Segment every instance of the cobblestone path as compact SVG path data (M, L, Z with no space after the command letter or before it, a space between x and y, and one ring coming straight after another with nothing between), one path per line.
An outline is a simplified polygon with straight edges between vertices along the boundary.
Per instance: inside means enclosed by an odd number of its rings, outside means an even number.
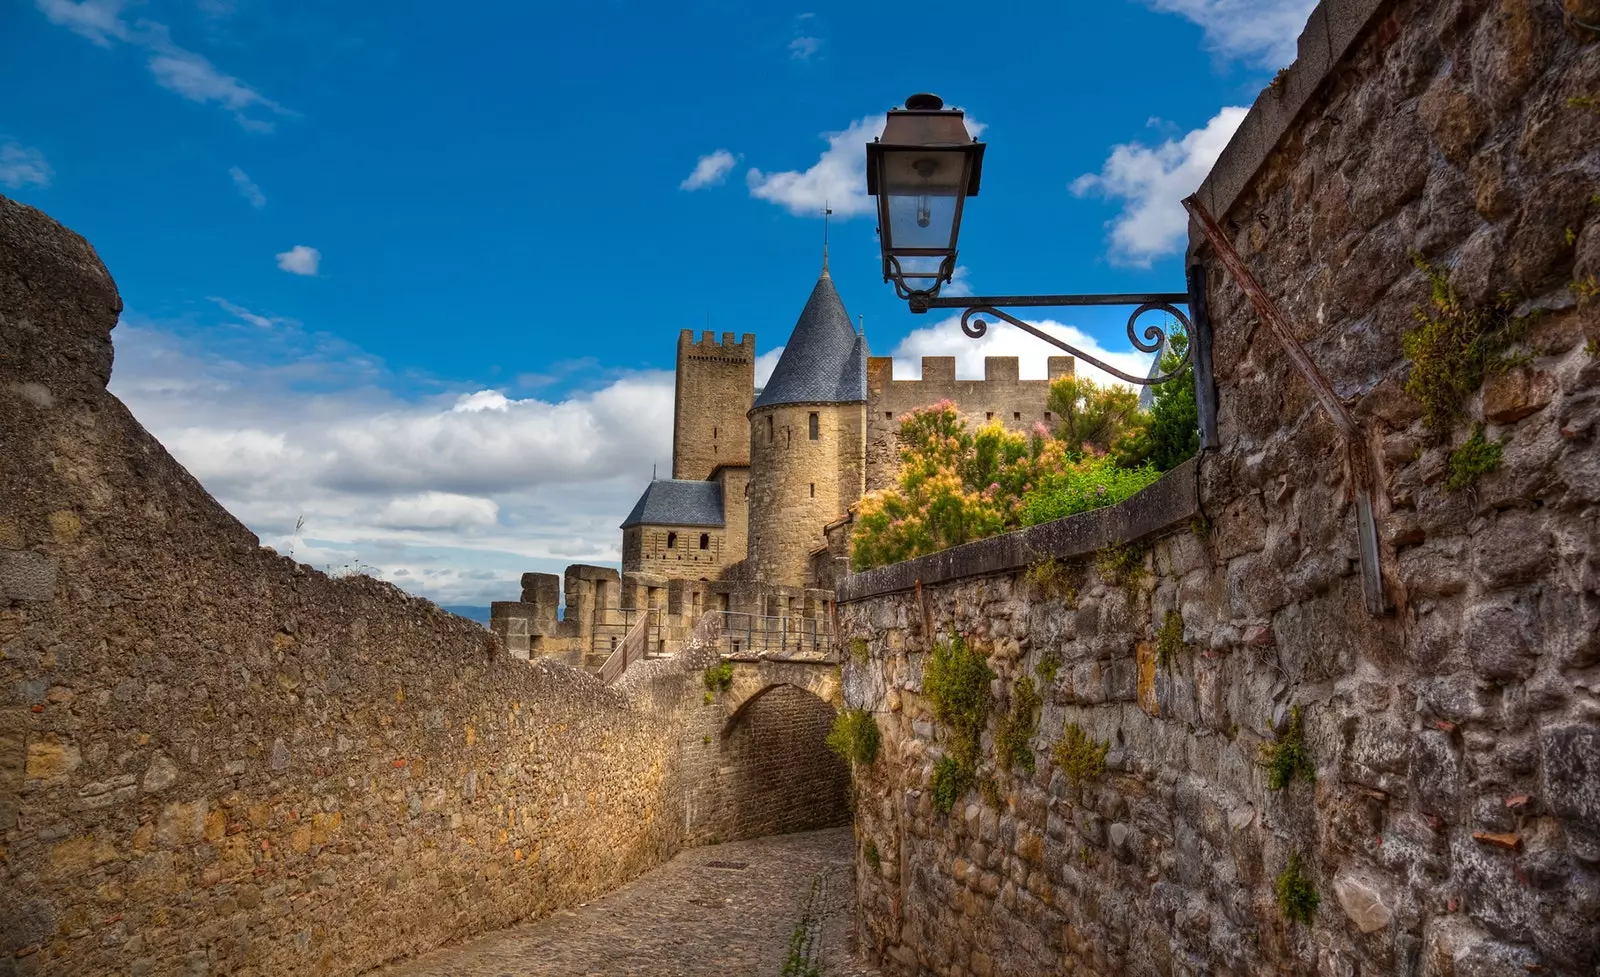
M848 945L854 906L851 828L843 827L694 849L588 905L492 933L373 972L368 977L610 977L614 975L648 975L652 977L780 977L792 935L803 914L815 878L826 878L826 897L822 902L821 953L824 977L876 977L877 972L852 961Z

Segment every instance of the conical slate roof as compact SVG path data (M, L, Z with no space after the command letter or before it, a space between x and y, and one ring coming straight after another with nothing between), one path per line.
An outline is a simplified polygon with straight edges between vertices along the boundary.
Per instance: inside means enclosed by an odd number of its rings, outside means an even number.
M755 401L752 410L783 404L861 402L866 400L866 368L867 350L865 339L857 334L825 266L769 380Z
M720 527L725 526L722 487L717 481L673 480L653 480L642 495L620 528L625 529L638 525L670 525Z

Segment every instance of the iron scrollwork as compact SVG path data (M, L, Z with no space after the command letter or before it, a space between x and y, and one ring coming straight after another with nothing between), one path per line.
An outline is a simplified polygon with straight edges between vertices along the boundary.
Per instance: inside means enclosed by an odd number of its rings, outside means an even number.
M962 313L960 323L962 331L970 338L980 338L986 334L989 323L979 316L991 316L1005 321L1124 381L1138 385L1151 385L1166 382L1178 376L1189 365L1192 346L1186 346L1182 358L1173 370L1167 373L1141 377L1124 372L1040 329L979 299L979 304L969 306ZM1169 301L1146 301L1136 307L1128 318L1127 330L1130 341L1135 348L1146 353L1154 353L1166 347L1168 332L1154 324L1144 327L1141 340L1137 322L1141 315L1153 311L1163 312L1175 318L1181 325L1186 336L1191 333L1191 323L1187 316Z

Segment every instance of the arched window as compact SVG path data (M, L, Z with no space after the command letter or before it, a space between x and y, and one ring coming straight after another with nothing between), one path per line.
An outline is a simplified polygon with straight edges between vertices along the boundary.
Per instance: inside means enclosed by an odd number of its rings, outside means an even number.
M709 549L710 538L708 533L702 533L700 536L699 549L704 550Z
M815 412L810 412L808 417L809 429L809 440L818 440L820 435L819 413Z
M667 534L667 548L671 549L675 548L677 535L674 531Z

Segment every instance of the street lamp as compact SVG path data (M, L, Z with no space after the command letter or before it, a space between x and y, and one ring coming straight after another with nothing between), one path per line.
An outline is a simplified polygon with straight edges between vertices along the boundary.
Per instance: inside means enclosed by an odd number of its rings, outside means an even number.
M867 193L878 197L878 212L885 281L893 283L899 296L909 301L914 311L923 311L953 275L964 199L978 194L984 145L969 135L961 109L946 109L938 95L918 94L907 98L905 108L890 110L882 136L867 145Z
M1001 319L1123 380L1142 386L1174 379L1187 366L1197 346L1203 345L1200 370L1209 371L1209 332L1203 316L1203 295L1191 272L1190 292L971 297L940 296L940 288L952 280L965 198L977 195L986 144L974 140L965 127L963 110L946 108L937 95L917 94L907 99L904 108L889 110L883 135L867 145L867 191L877 202L884 281L891 282L914 314L937 308L964 308L960 327L971 339L984 336L989 325L980 315ZM1182 360L1169 373L1159 373L1159 365L1147 377L1126 373L1001 310L999 306L1054 307L1133 305L1127 328L1133 347L1150 354L1165 349L1168 334L1156 324L1138 330L1137 319L1146 312L1161 311L1179 321L1191 340ZM1213 439L1209 429L1211 411L1202 393L1202 441L1209 447ZM1178 304L1189 305L1201 327L1196 332ZM1209 376L1202 379L1202 389L1209 384Z

